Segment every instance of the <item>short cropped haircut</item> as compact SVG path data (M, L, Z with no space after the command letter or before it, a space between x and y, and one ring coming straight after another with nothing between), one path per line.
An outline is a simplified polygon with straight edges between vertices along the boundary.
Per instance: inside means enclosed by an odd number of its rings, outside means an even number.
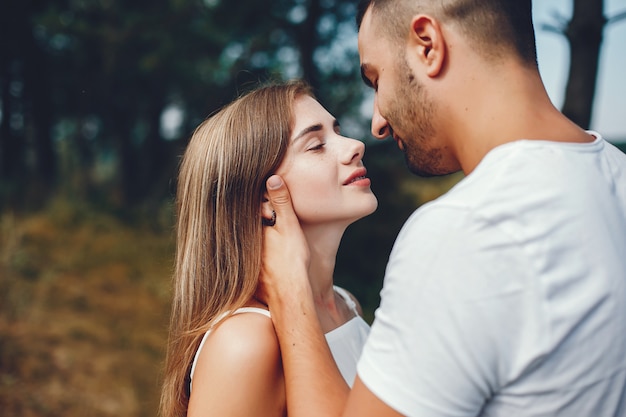
M532 7L531 0L360 0L356 18L357 26L360 30L363 18L368 8L372 8L372 16L392 42L402 42L406 37L411 18L418 13L429 14L443 22L456 22L465 36L475 43L477 51L487 58L497 59L507 53L515 53L523 62L537 67L535 36L532 18Z

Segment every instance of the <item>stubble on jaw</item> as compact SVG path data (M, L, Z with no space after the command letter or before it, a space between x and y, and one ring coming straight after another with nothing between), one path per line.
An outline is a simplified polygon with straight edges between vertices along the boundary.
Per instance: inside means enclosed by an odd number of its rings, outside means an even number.
M392 127L396 125L405 136L400 137L404 146L405 161L410 171L418 176L429 177L449 174L443 165L442 150L434 143L435 129L432 123L432 119L435 113L435 104L430 98L424 87L414 75L404 55L398 53L396 70L401 82L396 86L395 96L386 118Z

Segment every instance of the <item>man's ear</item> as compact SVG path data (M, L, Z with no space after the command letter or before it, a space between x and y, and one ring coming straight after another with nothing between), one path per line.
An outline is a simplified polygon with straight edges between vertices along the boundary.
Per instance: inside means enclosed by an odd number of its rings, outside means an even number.
M422 66L425 66L426 74L430 77L434 78L440 74L443 67L445 55L445 43L439 22L431 16L425 15L415 15L411 21L411 29L408 42L408 50L411 56L418 59Z

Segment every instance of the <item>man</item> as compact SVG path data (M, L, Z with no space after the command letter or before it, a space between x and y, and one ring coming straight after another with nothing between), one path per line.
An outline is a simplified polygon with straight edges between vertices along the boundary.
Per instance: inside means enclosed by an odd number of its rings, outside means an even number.
M284 259L279 267L264 269L264 290L281 346L290 416L575 416L626 416L626 156L593 132L585 132L562 115L551 103L538 74L530 0L373 0L363 6L359 19L359 50L364 81L376 90L371 132L381 140L390 134L404 153L409 169L417 174L440 175L462 170L467 177L443 197L418 209L405 224L396 241L387 267L380 305L358 367L358 377L351 392L341 381L320 332L306 279L308 254L281 178L275 176L268 179L268 193L277 215L276 226L266 228L264 259Z

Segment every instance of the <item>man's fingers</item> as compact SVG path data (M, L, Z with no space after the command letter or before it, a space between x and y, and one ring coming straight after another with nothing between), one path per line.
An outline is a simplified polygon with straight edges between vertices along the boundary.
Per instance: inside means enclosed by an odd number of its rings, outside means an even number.
M277 175L273 175L266 181L266 186L269 198L273 209L276 213L276 219L286 219L295 217L288 189L281 177Z
M265 182L269 201L276 215L276 222L273 226L264 228L263 235L263 243L262 266L256 297L272 308L273 301L282 299L287 294L294 294L294 288L302 284L306 289L309 285L307 271L310 258L307 243L293 208L288 188L280 176L273 175ZM297 277L303 277L302 282L298 282Z
M266 182L266 186L269 200L276 215L276 220L275 225L264 232L264 250L267 256L264 259L267 263L266 267L274 267L277 265L285 265L283 257L295 260L298 259L304 262L302 264L308 266L309 258L308 246L302 230L299 221L293 208L291 197L287 186L280 176L276 175L272 175ZM281 260L276 260L276 264L271 261L267 262L272 256L280 256Z

